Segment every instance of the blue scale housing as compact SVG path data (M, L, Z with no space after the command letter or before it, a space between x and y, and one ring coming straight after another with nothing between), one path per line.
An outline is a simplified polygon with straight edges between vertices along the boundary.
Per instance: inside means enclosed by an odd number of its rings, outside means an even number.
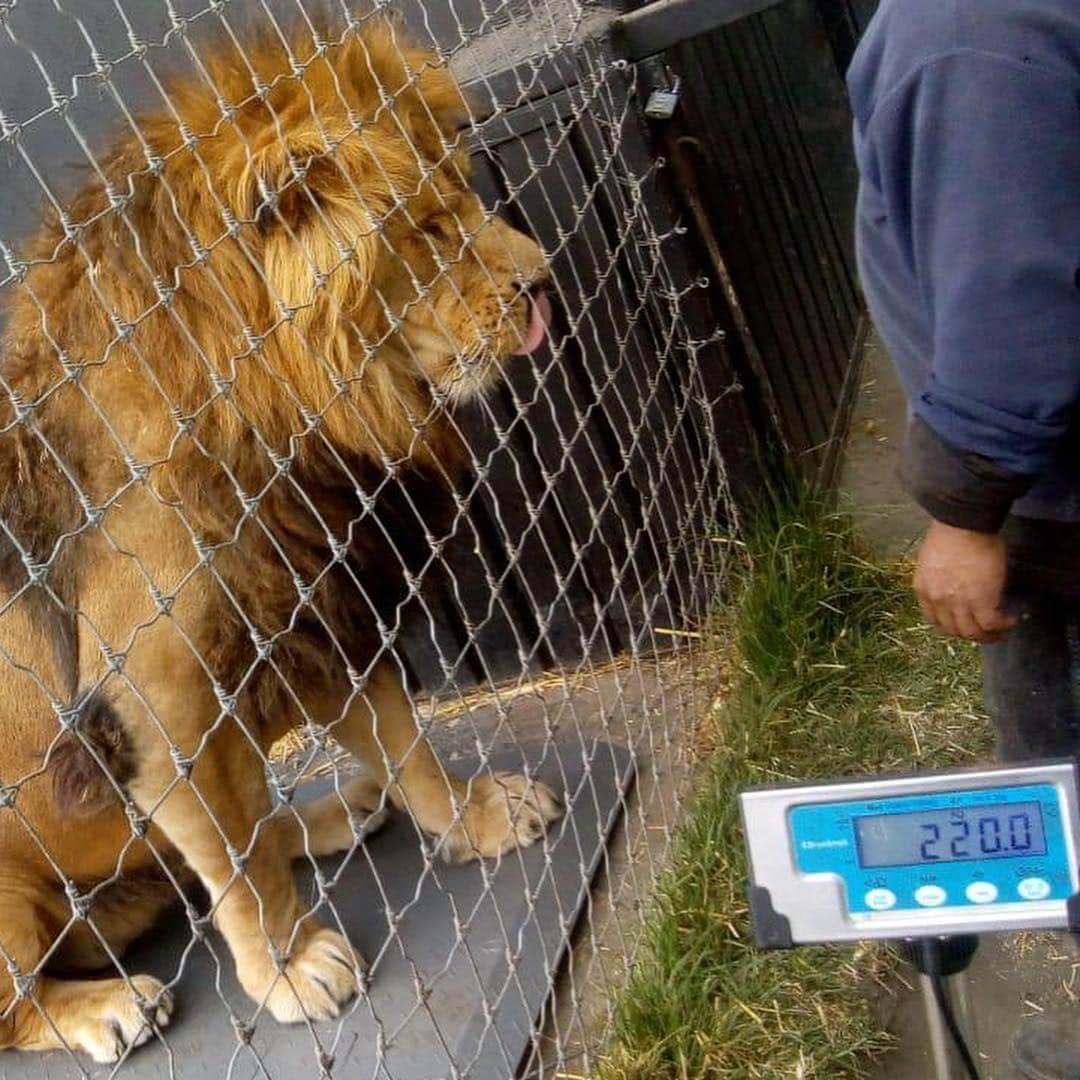
M1077 887L1071 876L1057 789L1051 783L973 791L955 791L866 800L796 805L789 810L789 826L798 870L805 874L834 874L843 880L849 914L857 918L893 912L1069 900Z

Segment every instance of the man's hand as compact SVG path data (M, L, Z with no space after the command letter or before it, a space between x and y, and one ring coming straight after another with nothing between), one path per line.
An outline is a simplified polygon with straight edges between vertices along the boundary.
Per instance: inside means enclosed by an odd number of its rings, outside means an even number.
M963 530L933 520L919 550L913 585L923 614L930 623L948 635L985 643L1001 640L1016 622L1016 618L1003 612L1000 607L1006 572L1006 551L1003 538L999 535Z

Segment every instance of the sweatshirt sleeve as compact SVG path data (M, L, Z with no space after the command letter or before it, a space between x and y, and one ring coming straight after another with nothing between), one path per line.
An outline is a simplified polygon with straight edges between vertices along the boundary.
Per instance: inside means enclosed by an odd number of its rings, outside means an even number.
M1004 519L1010 505L1052 461L1080 395L1080 117L1076 87L1062 77L1005 57L960 51L930 61L878 104L869 125L884 206L932 318L933 350L930 378L913 404L914 417L930 430L916 429L909 438L902 469L912 491L928 510L950 508L952 523L992 531Z

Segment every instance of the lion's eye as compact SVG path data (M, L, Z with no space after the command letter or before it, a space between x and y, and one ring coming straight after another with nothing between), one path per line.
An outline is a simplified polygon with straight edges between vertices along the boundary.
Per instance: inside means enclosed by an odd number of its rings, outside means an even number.
M461 234L457 222L445 216L440 216L427 219L422 226L422 231L435 242L446 244L459 244Z

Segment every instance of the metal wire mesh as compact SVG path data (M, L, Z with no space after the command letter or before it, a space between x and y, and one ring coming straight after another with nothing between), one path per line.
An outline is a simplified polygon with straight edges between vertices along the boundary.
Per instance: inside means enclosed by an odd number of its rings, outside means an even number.
M694 307L701 290L661 187L663 162L647 149L636 71L616 58L602 32L611 12L573 0L431 0L365 7L284 0L20 0L0 6L0 144L7 178L0 222L6 304L0 436L0 690L5 728L0 753L0 946L10 975L0 989L2 1045L50 1052L48 1076L91 1074L93 1057L123 1075L499 1076L587 1072L634 954L638 926L686 797L694 729L710 695L706 617L727 563L734 514L712 423L717 400L734 389L709 366L721 337Z

